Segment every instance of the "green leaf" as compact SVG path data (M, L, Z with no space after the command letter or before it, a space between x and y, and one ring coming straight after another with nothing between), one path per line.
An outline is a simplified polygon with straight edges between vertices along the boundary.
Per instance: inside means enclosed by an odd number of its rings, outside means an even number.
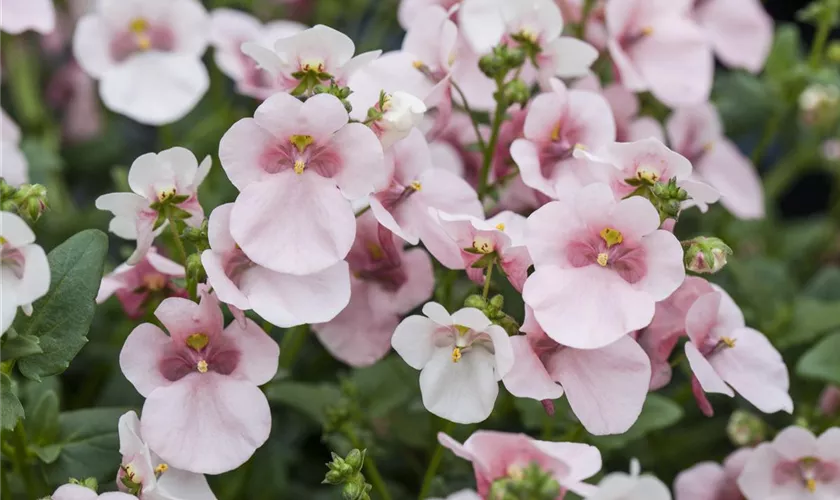
M27 419L27 431L31 441L39 445L48 445L54 442L58 438L59 432L59 400L58 395L52 390L40 393L40 397L34 406L34 408Z
M90 229L81 232L71 237L52 251L48 256L51 273L51 285L48 293L33 304L33 316L19 315L14 327L22 335L38 336L43 352L20 359L17 366L24 376L36 380L42 377L63 372L82 347L87 341L86 336L93 318L95 297L99 287L108 245L107 236L99 230Z
M770 78L778 79L783 78L789 73L790 69L802 60L802 51L800 31L796 24L790 23L778 25L773 42L772 48L765 64L765 74Z
M743 260L733 258L730 262L728 267L735 281L738 293L738 302L744 309L748 324L754 324L759 321L772 319L784 306L793 300L796 286L784 262L760 257Z
M774 95L772 90L766 83L754 76L741 72L728 72L721 74L715 83L714 94L714 99L720 113L727 135L734 136L753 131L756 123L762 123L768 119L773 109Z
M785 333L776 340L777 346L781 349L810 342L826 332L840 328L840 300L831 302L817 300L806 297L800 297L795 301L794 306L793 318Z
M798 375L807 378L820 380L835 384L840 385L840 343L840 332L836 332L830 336L826 337L808 351L802 356L797 364L796 371Z
M100 481L113 480L120 462L118 428L118 420L126 410L122 408L94 408L61 413L59 420L59 437L55 445L61 449L55 462L44 466L44 471L50 483L59 484L65 483L69 477L94 477ZM54 450L47 451L42 453L54 453Z
M9 430L13 429L19 419L24 417L24 410L17 396L14 392L12 379L7 374L3 373L0 376L0 426L2 429Z
M319 423L323 424L325 420L325 407L339 400L341 392L337 385L325 383L318 384L287 381L268 384L265 389L266 396L270 402L285 404L300 411Z
M834 266L829 266L821 269L806 285L803 290L804 295L811 298L828 301L840 301L840 267Z
M628 431L621 435L603 436L592 436L592 442L600 449L614 449L623 447L628 443L652 432L664 429L677 423L683 417L683 410L678 404L663 396L653 393L648 394L639 418Z
M6 361L25 357L43 352L40 346L39 338L32 335L19 335L11 336L8 331L4 338L0 352L2 356L2 361Z
M393 410L406 404L419 393L418 372L409 366L398 356L392 355L371 366L355 370L351 378L357 387L361 402L361 406L367 416L374 417L384 416Z

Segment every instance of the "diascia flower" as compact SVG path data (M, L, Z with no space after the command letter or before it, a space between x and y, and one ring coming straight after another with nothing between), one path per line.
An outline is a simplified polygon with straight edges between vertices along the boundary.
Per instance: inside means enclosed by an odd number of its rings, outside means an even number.
M598 435L624 433L635 422L640 414L647 395L650 378L650 363L646 354L630 336L623 336L613 343L599 349L577 349L561 345L549 338L535 321L532 310L526 306L525 319L521 329L527 336L515 336L511 338L515 360L513 366L503 379L505 386L514 396L530 398L543 401L559 398L564 392L575 415L590 433Z
M127 261L130 266L140 261L150 248L155 236L163 230L167 222L155 229L159 214L152 205L163 203L170 203L186 214L185 224L198 228L205 216L197 197L197 189L208 173L212 163L209 154L199 166L195 157L190 151L180 147L176 147L157 153L148 153L139 157L133 162L128 175L128 182L133 193L111 193L98 197L95 203L98 209L112 212L114 216L109 225L109 231L124 239L137 240L137 248Z
M513 363L513 353L509 337L502 327L495 325L480 311L474 308L464 308L451 315L439 303L431 302L422 307L424 316L415 315L407 317L399 325L393 335L392 344L397 353L413 368L420 370L420 387L424 406L432 413L453 422L465 424L481 422L487 418L492 411L498 392L498 382L510 369Z
M788 393L789 385L788 371L780 354L762 333L746 326L743 314L728 294L717 287L713 292L700 296L691 307L686 316L686 331L690 340L685 345L685 353L694 375L692 382L695 395L704 413L711 414L713 409L702 393L721 393L733 397L733 389L764 413L781 411L792 413L793 403Z
M185 270L183 266L159 254L153 246L142 260L133 266L124 263L119 266L111 273L103 277L96 299L97 304L102 303L115 293L127 316L132 319L139 319L144 315L146 306L150 298L156 296L160 297L175 296L186 296L186 291L175 284L172 278L184 278Z
M0 30L13 34L19 34L30 29L43 34L51 33L55 29L56 15L53 0L4 0L0 7Z
M817 438L808 430L799 427L791 426L780 432L772 442L759 445L749 457L737 482L743 495L750 499L799 500L805 499L824 500L836 499L840 494L840 428L834 427L827 430Z
M76 484L65 484L57 489L51 496L51 500L136 500L136 496L121 492L109 492L99 495L93 490L84 486Z
M231 181L240 191L231 214L231 235L251 261L277 272L300 275L321 271L335 265L347 255L355 236L354 213L349 200L360 198L386 183L387 173L383 166L382 147L376 135L362 123L348 123L348 115L338 98L327 94L316 95L303 102L284 92L270 97L258 107L253 118L245 118L235 123L221 139L219 153L222 165Z
M744 497L739 488L737 482L746 464L753 452L753 448L741 448L728 456L721 465L714 462L702 462L680 473L676 478L674 485L675 500L743 500Z
M618 472L608 474L599 482L597 493L586 498L593 500L671 500L671 495L669 489L661 480L650 474L640 474L640 465L638 460L634 458L631 462L629 474Z
M15 187L28 182L28 163L25 156L19 147L21 136L20 130L13 120L8 116L4 110L0 109L0 175L5 181L8 184Z
M202 288L200 304L181 298L167 298L156 310L155 315L168 331L169 335L153 324L145 323L135 328L128 337L120 354L120 366L125 376L146 399L143 407L140 429L146 444L169 466L197 473L219 474L240 466L267 440L271 426L271 412L265 396L257 387L271 380L278 369L279 346L251 320L245 320L244 325L234 322L225 329L218 300Z
M334 80L339 85L345 85L352 74L381 55L381 50L370 51L353 57L355 50L354 42L346 35L332 28L322 25L317 25L313 27L275 41L272 49L255 42L246 42L241 45L242 52L254 59L259 66L270 74L278 90L294 93L296 95L310 92L314 86L322 81Z
M431 259L423 249L403 250L401 241L389 231L378 224L372 213L365 213L357 218L356 239L346 259L350 269L351 294L349 305L329 322L311 325L313 330L322 344L336 358L352 366L368 366L382 358L390 349L392 336L403 316L432 297L434 286L434 277Z
M242 43L255 43L270 51L276 40L290 36L305 30L306 26L296 22L284 20L273 21L264 25L256 18L242 11L219 7L211 12L211 42L215 48L214 59L219 69L236 82L239 93L263 100L275 92L286 90L283 86L273 78L271 74L260 68L254 60L241 51Z
M122 459L117 478L117 485L123 491L136 495L144 500L212 500L216 499L203 475L185 471L170 467L151 451L142 438L139 419L134 411L130 411L120 417L118 427Z
M535 271L526 281L523 291L524 302L533 308L536 320L549 336L559 343L582 350L607 346L628 333L648 325L653 317L656 302L667 298L682 282L685 276L682 246L673 234L659 229L660 219L656 209L644 198L635 196L616 202L610 187L600 183L589 185L580 190L574 198L548 203L528 217L526 244L535 265Z
M43 249L35 243L35 235L23 219L12 213L4 211L0 213L0 292L0 336L13 324L19 306L27 316L32 313L32 302L46 294L49 289L51 277L48 261Z
M519 474L527 467L535 463L543 470L549 473L561 485L561 498L568 490L586 497L596 491L596 487L582 481L594 475L601 469L601 456L596 447L580 443L538 441L524 434L489 431L476 431L462 444L442 432L438 434L438 441L459 457L472 462L476 479L477 489L482 498L486 498L492 484L495 480Z
M94 11L81 18L76 28L73 41L73 54L85 71L100 82L100 95L106 107L145 124L161 125L177 121L188 113L199 101L209 87L209 76L200 59L208 44L209 16L198 0L99 0Z
M228 203L215 208L209 217L208 234L211 249L202 252L201 259L207 274L207 280L220 300L241 311L252 309L264 319L277 326L285 328L302 324L327 321L333 318L347 305L350 298L350 286L348 264L342 261L320 272L300 276L273 271L252 262L236 244L231 235L231 214L234 204Z
M745 0L734 2L723 0L698 0L693 2L692 16L703 30L719 59L727 66L745 69L753 73L760 72L769 54L773 39L773 21L763 7L759 0Z

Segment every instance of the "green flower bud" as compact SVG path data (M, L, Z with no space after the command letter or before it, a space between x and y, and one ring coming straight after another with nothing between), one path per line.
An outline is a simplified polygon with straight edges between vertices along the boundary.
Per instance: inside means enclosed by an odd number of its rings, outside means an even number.
M506 102L511 103L517 103L524 107L528 103L531 94L528 85L520 79L515 79L506 84L503 91L503 95Z
M352 449L349 453L345 459L345 463L351 467L354 473L358 473L362 468L364 462L366 450L359 451L358 449Z
M98 481L93 477L89 477L81 480L73 478L69 478L69 484L73 484L82 486L97 492L98 488Z
M741 410L736 410L730 417L727 427L727 434L734 445L739 446L753 446L765 440L766 436L766 425L759 417L747 411Z
M369 492L372 488L372 486L366 483L363 476L359 475L352 481L346 483L342 490L342 498L345 500L369 500Z
M726 265L728 257L733 253L732 249L719 238L711 237L697 237L682 244L689 245L684 256L684 262L687 269L693 272L700 273L716 273Z
M496 295L490 299L490 305L491 305L498 310L502 310L504 305L504 297L501 295Z
M501 75L505 68L505 64L503 60L495 54L489 54L480 58L479 63L479 68L488 78L494 79Z
M475 294L469 296L465 299L464 306L469 307L475 308L483 311L487 305L486 301L482 296Z
M45 187L39 184L24 184L16 190L9 200L17 209L19 214L33 222L37 221L47 208L47 191Z

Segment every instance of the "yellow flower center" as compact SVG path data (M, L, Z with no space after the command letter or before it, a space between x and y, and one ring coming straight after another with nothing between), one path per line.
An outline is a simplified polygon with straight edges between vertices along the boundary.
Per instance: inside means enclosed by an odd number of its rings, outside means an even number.
M516 480L520 480L523 478L524 474L522 467L516 464L510 464L507 469L507 475L512 479Z
M188 336L185 342L187 345L189 347L196 351L199 351L205 347L209 342L208 336L202 333L196 333Z
M532 30L528 28L524 28L520 31L519 36L528 41L532 43L536 43L538 41L538 37L537 33Z
M159 274L152 274L144 276L143 281L147 290L152 291L159 291L164 288L166 283L166 279L163 275Z
M596 260L599 265L605 268L608 262L608 254L606 253L599 253Z
M197 364L197 368L198 372L202 373L206 373L208 370L208 364L205 360L201 359L203 360L199 360Z
M808 491L812 493L816 491L816 485L817 487L816 480L813 478L807 478L805 482L805 485L808 490Z
M559 140L560 133L562 126L562 122L558 122L553 129L551 135L551 142L555 142Z
M147 20L143 18L134 18L129 25L129 29L134 33L138 49L144 51L151 48L151 40L148 34L149 24Z
M381 260L384 256L384 252L382 248L377 244L372 242L368 242L366 246L369 254L373 260Z
M303 173L306 166L305 162L302 160L296 160L293 167L295 173L299 175Z
M324 60L315 59L313 60L305 61L301 66L302 70L307 72L310 71L314 71L320 73L324 72L325 68Z
M736 339L735 339L728 337L721 337L721 342L729 348L734 348L736 344Z
M422 61L418 60L416 60L412 62L412 66L416 69L421 70L425 65Z
M162 189L157 193L157 197L160 202L166 201L172 198L176 195L177 191L176 187L170 187L172 188Z
M415 180L411 182L410 187L412 189L415 191L421 191L422 189L422 185L420 181L416 180Z
M605 242L608 248L612 247L623 242L623 236L621 232L613 228L608 227L601 230L600 235Z
M462 325L454 325L460 336L461 335L465 335L470 329L469 327Z
M304 152L306 148L314 142L314 138L309 135L292 135L289 139L290 143L294 145L300 153Z
M654 30L651 26L647 26L643 28L642 27L641 33L643 36L647 36L651 35L654 31Z
M157 475L159 475L167 471L169 467L167 463L161 463L156 466L154 470Z
M0 245L5 244L6 244L8 240L2 236L0 236Z
M477 235L474 239L473 244L474 249L480 253L484 254L488 254L494 251L494 245L493 241L489 238L482 236Z
M497 230L504 231L505 229L505 225L504 223L500 223L495 226Z
M453 350L451 356L453 363L457 363L462 357L461 349L457 346L453 348Z

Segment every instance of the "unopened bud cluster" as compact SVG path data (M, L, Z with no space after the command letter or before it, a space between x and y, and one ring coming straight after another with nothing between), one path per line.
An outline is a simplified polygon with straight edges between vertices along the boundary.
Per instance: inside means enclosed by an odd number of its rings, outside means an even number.
M715 273L722 269L727 263L727 259L734 251L720 239L715 237L704 237L700 236L683 243L687 248L684 255L684 262L687 269L693 272L700 273Z
M766 439L766 425L759 417L749 412L742 410L736 410L730 417L727 427L727 433L732 443L737 446L754 446L762 442Z
M480 310L494 323L504 328L508 335L517 335L519 331L520 326L515 319L503 311L504 299L502 295L496 295L489 300L485 299L480 295L471 295L466 298L465 303L465 307L472 307Z
M0 178L0 207L3 211L16 212L21 216L32 222L37 221L40 217L48 208L47 201L47 192L45 186L38 184L24 184L16 188L8 185Z
M345 458L341 458L338 454L331 453L332 461L326 464L329 469L324 478L323 484L342 485L342 498L345 500L370 500L369 492L373 487L366 482L361 471L364 463L366 450L352 449Z
M550 473L543 471L535 462L524 468L511 467L506 477L496 480L492 485L487 500L555 500L560 494L560 486Z

